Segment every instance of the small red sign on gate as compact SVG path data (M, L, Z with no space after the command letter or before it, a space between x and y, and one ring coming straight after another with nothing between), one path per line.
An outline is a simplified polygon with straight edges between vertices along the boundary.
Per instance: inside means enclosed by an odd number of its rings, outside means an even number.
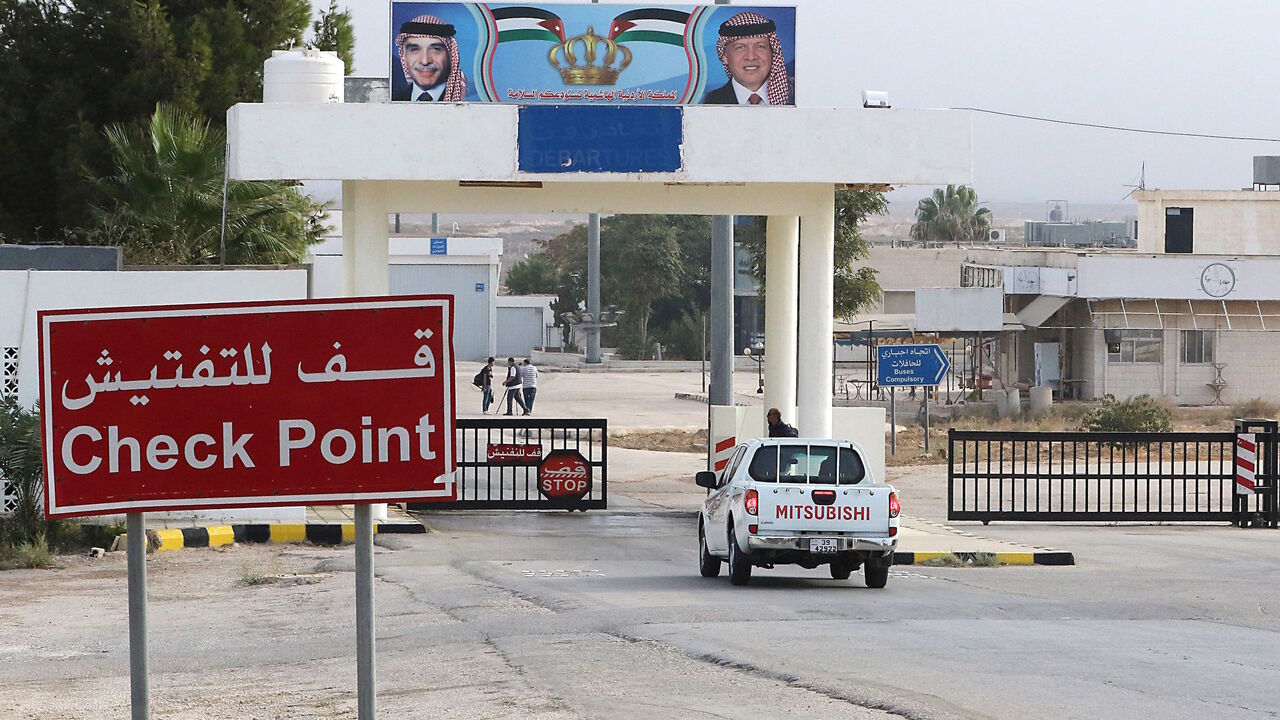
M537 465L541 459L543 449L541 445L522 444L489 444L486 451L486 458L489 463L496 465Z
M47 515L53 517L158 510L285 505L454 500L454 365L452 353L452 296L405 297L39 312L41 388Z
M591 467L587 460L577 451L568 449L551 450L538 467L538 484L540 492L550 500L579 500L590 494L592 485Z

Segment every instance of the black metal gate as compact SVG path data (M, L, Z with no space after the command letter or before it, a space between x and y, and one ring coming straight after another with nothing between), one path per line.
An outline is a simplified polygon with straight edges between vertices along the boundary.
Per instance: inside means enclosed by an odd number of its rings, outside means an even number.
M1236 434L1231 432L1171 433L949 431L948 476L948 518L952 520L1075 521L1219 521L1243 524L1250 520L1275 527L1280 520L1276 505L1276 433L1258 433L1259 457L1272 459L1258 468L1258 492L1253 495L1236 496L1235 460Z
M574 510L603 509L607 507L607 421L603 419L513 418L470 418L456 420L455 464L458 499L454 502L409 504L409 509L555 509ZM551 457L574 459L576 455L588 467L589 490L580 497L550 494L539 483L539 466Z

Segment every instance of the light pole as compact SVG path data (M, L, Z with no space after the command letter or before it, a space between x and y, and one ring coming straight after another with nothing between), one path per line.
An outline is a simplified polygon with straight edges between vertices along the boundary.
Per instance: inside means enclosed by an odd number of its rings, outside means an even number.
M743 350L746 355L757 363L758 375L758 387L756 393L763 394L764 390L764 386L762 374L762 367L764 359L763 351L764 347L762 342L758 340L754 345L755 353L752 352L752 347L748 347Z

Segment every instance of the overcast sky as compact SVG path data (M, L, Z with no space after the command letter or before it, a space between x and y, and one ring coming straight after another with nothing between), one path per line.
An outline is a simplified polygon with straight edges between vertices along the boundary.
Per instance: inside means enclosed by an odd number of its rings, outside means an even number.
M847 0L857 22L847 31L847 40L824 51L824 68L797 67L797 86L808 72L847 73L852 94L865 89L885 90L896 107L973 107L1069 120L1172 131L1280 138L1280 3L1273 0L1080 0L1054 4L1024 0L874 0ZM974 184L984 202L1040 202L1050 199L1107 205L1118 202L1137 181L1145 161L1147 187L1198 189L1238 189L1252 184L1252 156L1280 153L1280 142L1245 142L1163 137L1052 125L985 115L973 116ZM349 0L357 30L357 74L386 73L386 0ZM908 201L928 189L894 192L896 201ZM832 0L798 0L819 7Z

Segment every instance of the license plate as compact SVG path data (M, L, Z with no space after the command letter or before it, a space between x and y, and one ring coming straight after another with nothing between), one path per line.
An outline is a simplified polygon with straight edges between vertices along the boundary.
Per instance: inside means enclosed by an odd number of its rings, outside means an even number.
M834 553L838 551L838 541L835 539L824 538L822 539L811 539L809 547L811 553Z

